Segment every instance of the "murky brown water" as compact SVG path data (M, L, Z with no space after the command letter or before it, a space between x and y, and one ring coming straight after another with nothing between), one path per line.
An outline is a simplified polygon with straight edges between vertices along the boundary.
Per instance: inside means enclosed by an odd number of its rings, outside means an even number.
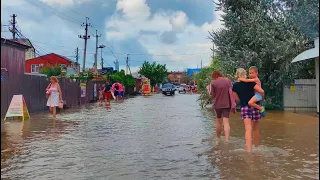
M232 137L230 143L218 142L214 138L214 116L212 112L200 109L197 102L198 95L178 95L174 97L165 97L161 95L156 95L146 98L142 97L132 98L121 104L112 104L110 109L93 104L87 105L77 109L67 110L53 120L45 113L32 115L32 119L23 122L15 121L5 122L1 130L1 178L20 179L102 179L118 180L147 179L234 179L319 179L319 123L317 118L310 116L287 113L268 113L268 118L261 121L261 147L254 149L254 154L247 154L244 149L244 128L238 114L231 117Z

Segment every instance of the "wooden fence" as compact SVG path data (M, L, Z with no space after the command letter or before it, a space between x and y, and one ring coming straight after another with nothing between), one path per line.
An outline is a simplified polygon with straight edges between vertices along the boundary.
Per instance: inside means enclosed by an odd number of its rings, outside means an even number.
M24 74L20 75L10 74L6 72L0 72L3 77L3 81L1 81L1 118L4 117L11 101L13 95L21 94L24 96L29 112L32 113L49 110L46 104L47 100L45 94L45 90L50 82L47 78L43 76L31 75ZM88 80L86 87L86 97L80 97L80 81L75 82L70 79L62 78L64 79L59 79L59 84L60 84L63 96L63 100L66 101L66 105L69 107L90 102L93 98L93 82Z

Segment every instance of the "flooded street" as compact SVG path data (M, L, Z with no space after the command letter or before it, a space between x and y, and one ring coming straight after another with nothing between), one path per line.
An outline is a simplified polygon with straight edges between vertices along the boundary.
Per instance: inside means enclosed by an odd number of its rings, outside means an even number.
M129 99L122 103L112 103L110 108L102 107L97 104L88 104L76 109L70 109L66 110L54 120L46 113L31 115L32 119L24 121L11 121L5 122L1 130L1 174L3 179L50 179L109 180L172 179L226 179L230 180L273 179L319 179L319 122L316 117L280 112L268 112L267 118L261 120L261 146L251 154L245 153L244 129L239 113L230 117L231 129L231 139L229 143L215 140L215 120L213 112L200 108L197 101L199 95L177 95L169 98L159 94L149 97L137 97Z

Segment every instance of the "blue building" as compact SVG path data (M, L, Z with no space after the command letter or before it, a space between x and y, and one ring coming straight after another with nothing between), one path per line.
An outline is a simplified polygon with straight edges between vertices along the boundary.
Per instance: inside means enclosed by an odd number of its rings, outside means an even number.
M199 72L202 70L199 68L188 68L187 71L188 76L193 77L194 74Z

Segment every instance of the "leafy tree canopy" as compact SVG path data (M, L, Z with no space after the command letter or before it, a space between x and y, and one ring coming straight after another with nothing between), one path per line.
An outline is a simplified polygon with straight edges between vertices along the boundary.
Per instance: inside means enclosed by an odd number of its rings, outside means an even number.
M139 71L139 75L140 74L150 79L150 82L151 86L155 86L157 84L163 83L165 79L166 79L168 75L168 71L165 64L164 65L160 64L158 64L155 62L152 63L145 61Z

